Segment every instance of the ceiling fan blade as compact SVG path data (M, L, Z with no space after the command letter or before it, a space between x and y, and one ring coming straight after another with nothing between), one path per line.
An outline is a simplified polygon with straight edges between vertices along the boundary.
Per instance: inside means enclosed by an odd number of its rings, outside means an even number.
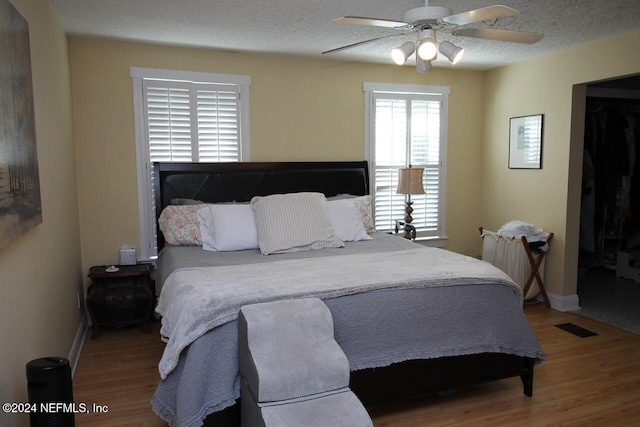
M320 54L325 54L332 53L344 50L365 44L376 41L382 39L391 37L397 35L393 34L395 35L387 35L370 39L363 41L347 45L326 51L325 51Z
M544 35L540 33L515 31L508 30L490 29L462 28L451 31L451 34L455 36L470 37L508 42L528 44L532 44L542 39Z
M487 21L491 21L496 19L514 16L519 14L518 10L506 6L498 5L494 5L452 15L442 18L444 22L455 25L464 25L477 22Z
M345 16L343 17L334 19L330 22L345 24L364 25L381 27L392 28L400 28L405 27L408 25L406 22L391 20L384 19L363 17L353 16Z

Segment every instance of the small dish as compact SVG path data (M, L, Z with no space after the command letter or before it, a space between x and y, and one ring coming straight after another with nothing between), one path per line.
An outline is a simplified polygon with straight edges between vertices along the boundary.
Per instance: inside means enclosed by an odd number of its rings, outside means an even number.
M105 269L105 271L110 273L119 271L119 268L116 267L112 265L112 266L109 267Z

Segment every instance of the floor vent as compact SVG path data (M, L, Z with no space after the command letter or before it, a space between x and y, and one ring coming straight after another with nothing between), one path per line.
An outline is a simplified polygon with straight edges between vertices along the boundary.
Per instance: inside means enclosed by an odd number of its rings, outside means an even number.
M593 332L576 325L572 323L566 323L562 324L555 325L555 326L565 331L575 335L579 337L584 338L598 335L597 333Z

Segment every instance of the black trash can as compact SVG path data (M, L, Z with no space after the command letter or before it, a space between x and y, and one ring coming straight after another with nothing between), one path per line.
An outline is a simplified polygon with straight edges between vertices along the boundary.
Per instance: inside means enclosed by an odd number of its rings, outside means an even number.
M47 357L30 361L26 366L26 370L28 385L28 393L29 403L34 405L34 410L30 411L30 417L31 427L75 427L71 371L68 359L60 357Z

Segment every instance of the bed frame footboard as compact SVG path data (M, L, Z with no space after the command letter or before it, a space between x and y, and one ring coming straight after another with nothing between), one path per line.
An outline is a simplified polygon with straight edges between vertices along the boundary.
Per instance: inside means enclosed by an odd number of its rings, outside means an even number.
M428 395L455 390L466 385L481 383L519 376L522 381L524 395L531 397L533 392L534 359L506 354L484 353L480 354L425 360L412 360L384 367L351 372L350 387L366 407L384 401L404 398L421 394ZM207 417L204 426L240 426L239 400L236 405Z
M366 405L403 396L421 394L432 394L456 389L466 385L481 383L513 377L520 377L523 384L523 391L525 395L531 397L533 392L533 381L534 359L506 354L483 353L479 354L424 360L414 360L392 365L387 367L352 372L351 379L351 388Z

